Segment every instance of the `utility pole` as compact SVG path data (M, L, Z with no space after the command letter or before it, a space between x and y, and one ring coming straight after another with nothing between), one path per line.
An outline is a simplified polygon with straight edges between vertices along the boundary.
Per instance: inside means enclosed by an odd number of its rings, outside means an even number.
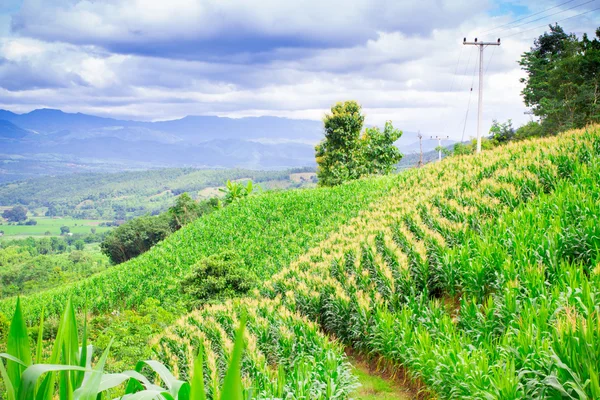
M479 79L478 112L477 135L477 154L481 153L482 121L483 95L483 58L484 48L488 46L500 46L500 39L497 40L497 42L478 42L478 38L475 38L474 42L467 42L465 37L462 45L472 45L479 46L480 59L479 64Z
M431 137L430 140L437 140L438 142L438 147L437 145L438 153L438 161L442 162L442 140L445 140L449 139L449 136L444 137L436 136L435 139L432 135Z
M423 166L423 158L422 141L422 137L423 137L419 129L417 136L419 139L420 152L420 156L419 160L418 165L419 168Z

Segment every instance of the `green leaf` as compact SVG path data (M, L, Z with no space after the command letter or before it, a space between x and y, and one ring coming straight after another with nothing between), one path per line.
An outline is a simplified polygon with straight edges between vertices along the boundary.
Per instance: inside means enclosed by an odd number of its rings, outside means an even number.
M7 346L7 353L19 359L26 366L32 365L31 352L27 330L21 307L20 298L17 299L15 312L9 330ZM19 388L21 383L21 376L25 369L24 366L12 360L7 360L7 370L8 376L13 385L14 388Z
M74 392L74 399L79 400L96 400L97 395L100 391L99 389L102 382L103 371L112 343L112 339L111 341L103 353L95 368L94 368L90 374L89 372L84 375L86 379L82 383L80 387Z
M198 350L198 354L194 362L194 366L192 378L191 383L191 389L190 400L206 400L205 390L204 386L203 363L203 349L201 344Z
M9 378L3 362L4 361L0 360L0 377L1 377L4 384L8 400L15 400L15 396L16 396L14 388Z
M36 390L36 385L38 380L42 375L50 372L63 371L85 371L85 369L78 366L47 364L36 364L28 367L22 374L22 383L18 391L18 400L30 400L34 398L34 394ZM61 395L60 399L63 400L72 397L66 396Z
M43 342L44 320L44 309L42 309L39 326L38 333L37 343L36 348L36 364L38 364L42 363L43 347Z
M246 321L245 314L241 319L239 328L236 334L236 337L230 363L225 378L221 396L221 400L243 400L243 388L241 378L241 366L242 354L245 346L244 339L245 319Z

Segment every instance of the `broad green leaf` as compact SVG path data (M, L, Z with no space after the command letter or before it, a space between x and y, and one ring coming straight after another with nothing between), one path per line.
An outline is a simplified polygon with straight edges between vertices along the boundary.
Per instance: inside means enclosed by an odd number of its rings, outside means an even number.
M230 363L224 380L224 384L221 395L221 400L243 400L243 388L241 378L241 361L245 343L244 342L245 316L241 317L240 326L236 334L236 337Z
M190 400L206 400L206 397L204 385L203 364L203 349L201 344L198 349L198 354L194 362L194 366L192 378L191 383L191 387Z
M32 365L31 352L27 330L21 307L20 297L17 300L15 312L9 329L7 345L7 353L19 359L26 366ZM20 388L21 376L26 367L12 360L8 360L6 369L14 388Z
M78 366L43 364L37 364L29 366L23 373L21 386L18 391L18 400L29 400L33 399L38 379L44 374L59 371L72 371L76 370L81 371L85 371L85 369ZM60 399L63 400L70 397L64 397L61 395Z
M103 371L112 343L112 339L111 341L103 353L97 364L93 370L85 374L85 379L79 388L74 392L74 399L81 400L96 400L97 394L101 391L99 390L102 380Z
M3 362L4 361L0 360L0 377L1 377L5 387L6 392L8 399L6 400L15 400L16 396L15 390L9 378Z

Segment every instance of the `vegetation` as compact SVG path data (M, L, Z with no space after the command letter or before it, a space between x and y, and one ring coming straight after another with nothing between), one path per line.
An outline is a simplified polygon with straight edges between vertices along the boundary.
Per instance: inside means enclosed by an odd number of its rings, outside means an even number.
M7 209L2 213L2 217L8 221L11 222L16 222L25 221L27 218L27 209L22 206L16 206L11 209Z
M317 325L309 322L284 307L276 300L260 300L244 299L211 306L195 311L176 322L168 331L153 340L153 345L160 360L164 362L182 379L187 379L194 366L193 352L199 348L204 349L206 357L205 370L205 386L208 396L213 398L219 394L219 387L224 371L224 349L232 348L232 338L241 315L245 315L247 323L247 332L244 337L248 350L242 361L244 380L244 394L250 398L321 399L345 399L355 387L356 382L339 344L329 341L320 331Z
M186 192L177 198L174 206L167 211L157 216L148 215L132 219L110 232L101 244L101 249L104 254L109 257L112 263L119 264L142 254L174 232L203 214L213 211L215 206L219 204L218 199L212 199L200 202L193 200Z
M598 383L599 294L600 230L596 222L600 216L600 192L597 183L600 176L600 128L595 127L586 132L577 131L548 140L509 145L482 158L457 157L398 177L404 181L401 191L393 191L389 197L287 267L266 284L262 294L281 299L292 309L320 322L322 328L359 351L379 356L380 365L403 366L412 376L423 381L435 396L446 398L596 398L600 395Z
M389 192L390 188L400 183L393 176L375 179L363 180L333 188L271 192L266 192L258 196L252 196L203 216L173 234L140 256L83 280L28 296L24 309L27 320L32 322L38 320L44 307L47 315L58 315L69 296L78 305L86 304L90 312L98 314L137 307L150 297L158 300L168 309L177 305L181 298L180 280L191 271L192 266L204 257L230 250L240 255L249 270L255 272L259 279L266 279L356 215L370 203L376 201ZM0 312L9 315L15 307L15 299L0 300Z
M295 182L290 179L290 175L299 172L312 172L315 168L305 168L282 171L259 171L235 169L223 170L202 170L186 168L110 173L76 174L31 179L26 181L0 185L0 206L23 206L44 216L111 221L116 220L123 220L147 214L157 214L166 210L173 205L176 197L185 192L190 193L193 199L204 199L215 195L226 180L251 180L267 189L275 188L284 189L308 186L313 182Z
M572 128L581 128L590 123L600 122L600 27L596 31L596 37L591 40L585 33L581 39L572 34L567 34L558 24L549 26L550 31L538 37L530 51L523 53L520 64L528 76L521 81L525 83L523 94L525 102L541 120L542 132L546 134L554 134Z
M246 294L257 285L257 277L252 271L248 271L244 264L244 260L238 255L230 250L223 253L214 255L204 258L192 267L191 273L184 278L181 284L183 293L187 295L194 306L197 306L209 300L221 300Z
M318 167L319 186L332 186L367 175L378 174L386 174L392 172L395 165L401 160L402 155L394 144L401 136L402 132L393 128L391 122L386 122L383 133L377 128L367 128L365 132L361 134L364 121L360 105L354 101L349 101L342 103L338 103L331 108L331 114L327 114L324 119L325 131L325 137L321 143L316 146L316 159Z
M108 259L95 251L85 249L86 243L81 239L50 237L36 240L32 238L20 240L6 241L0 242L0 298L12 296L29 294L83 279L95 273L105 270L109 265ZM85 240L91 240L87 236Z
M179 366L175 364L172 369L180 375L188 377L189 381L177 379L162 363L152 360L138 361L135 370L107 374L104 369L110 349L111 343L92 367L93 348L88 342L87 323L83 327L81 339L73 306L69 300L61 318L50 356L45 360L43 333L44 322L42 317L33 359L26 324L18 300L7 338L6 353L0 353L0 374L8 400L42 399L69 398L76 400L109 399L118 394L122 399L147 398L169 398L178 400L201 399L243 399L283 397L291 399L314 398L343 398L356 385L341 348L326 339L316 326L280 307L277 311L277 303L270 300L259 306L254 303L228 303L224 306L210 308L196 315L193 323L208 322L199 330L188 324L193 320L180 321L181 331L190 334L185 342L173 341L173 336L168 334L158 339L155 346L165 356L184 349L190 358ZM244 355L243 351L246 346L252 351ZM195 342L195 349L186 347ZM160 387L157 378L167 387Z

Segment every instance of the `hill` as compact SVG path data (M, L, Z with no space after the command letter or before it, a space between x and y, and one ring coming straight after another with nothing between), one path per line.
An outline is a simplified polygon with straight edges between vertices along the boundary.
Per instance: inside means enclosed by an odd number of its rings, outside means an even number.
M378 365L398 370L418 381L435 398L493 399L520 398L596 398L600 393L597 383L600 336L600 269L600 226L596 223L600 216L600 127L593 127L586 131L573 131L556 138L513 144L481 156L458 157L399 175L389 194L372 203L357 216L271 278L255 295L259 298L273 298L320 324L321 328L355 350L376 357ZM187 316L154 341L169 349L177 336L196 337L188 325ZM175 368L189 369L189 357L161 358Z
M27 319L36 320L44 307L47 314L56 315L69 296L96 314L138 307L151 297L167 307L181 299L178 282L201 257L234 250L263 281L251 298L239 301L247 308L257 299L270 298L320 324L322 329L357 351L377 356L379 365L405 369L405 374L422 382L434 396L442 398L558 398L566 393L576 399L579 392L596 398L600 337L599 304L600 219L600 128L594 126L586 131L573 131L554 138L513 143L478 156L460 156L393 176L360 180L336 188L269 193L246 200L198 219L143 255L83 281L23 298ZM224 321L223 306L185 317L153 341L163 360L185 375L194 346L208 328L201 322L212 319L231 327L236 323ZM7 314L14 305L14 298L0 301L0 310Z

